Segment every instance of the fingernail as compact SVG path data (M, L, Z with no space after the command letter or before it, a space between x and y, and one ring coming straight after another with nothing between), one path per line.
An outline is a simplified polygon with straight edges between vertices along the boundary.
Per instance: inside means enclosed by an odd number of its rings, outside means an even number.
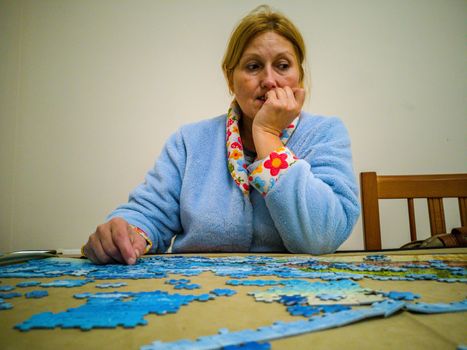
M135 249L136 258L139 258L140 257L140 253L138 249Z
M130 258L128 261L129 264L131 265L135 264L136 260L135 258Z

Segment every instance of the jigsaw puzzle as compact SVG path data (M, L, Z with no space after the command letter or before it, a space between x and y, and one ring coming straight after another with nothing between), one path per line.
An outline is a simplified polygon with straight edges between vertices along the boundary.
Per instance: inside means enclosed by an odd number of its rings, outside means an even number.
M73 288L88 285L98 288L117 288L128 286L127 282L95 283L99 280L148 279L167 279L163 282L183 294L156 290L145 292L138 291L82 293L74 294L75 298L84 302L81 306L56 313L45 312L34 315L15 326L21 331L45 328L77 328L88 331L97 328L131 328L147 325L146 315L153 314L160 316L170 313L175 313L194 302L207 302L219 297L235 298L237 294L250 295L255 302L280 303L290 315L300 317L300 321L280 322L254 330L231 332L222 329L219 334L204 337L194 340L181 340L173 342L155 342L141 348L146 350L159 349L264 349L270 347L269 341L283 337L337 327L374 317L388 317L399 311L422 313L461 312L467 310L467 300L450 303L416 303L421 296L412 292L387 290L374 290L362 287L358 281L363 279L415 281L422 280L434 283L467 283L467 274L465 258L455 259L449 256L443 256L443 260L419 256L415 261L408 257L399 256L395 262L385 255L372 255L364 257L331 257L292 256L288 257L252 256L207 257L166 255L141 258L135 266L117 265L95 265L86 260L57 258L30 261L26 263L0 267L0 279L14 278L35 279L18 282L16 286L0 285L0 310L9 310L14 307L15 297L36 298L47 297L47 290L28 291L24 294L16 292L15 288ZM217 276L230 278L225 284L235 289L220 285L206 293L192 293L203 287L186 277L197 276L203 273L211 273ZM39 282L43 277L56 279L51 282ZM168 278L170 274L182 278ZM251 287L262 288L251 292ZM242 290L248 286L250 293Z

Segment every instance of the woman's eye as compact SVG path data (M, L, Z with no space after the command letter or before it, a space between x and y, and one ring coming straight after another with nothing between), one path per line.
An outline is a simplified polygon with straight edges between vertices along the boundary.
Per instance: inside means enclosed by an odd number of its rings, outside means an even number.
M289 68L289 64L287 63L280 63L276 66L278 66L279 70L287 70Z
M247 64L246 67L248 71L255 71L259 69L260 67L260 65L256 63L249 63L251 64Z

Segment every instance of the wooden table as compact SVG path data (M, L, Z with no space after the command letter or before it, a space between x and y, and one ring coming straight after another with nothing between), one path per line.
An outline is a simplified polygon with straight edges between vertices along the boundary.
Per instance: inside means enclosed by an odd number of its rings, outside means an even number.
M181 308L177 313L162 316L150 315L145 317L149 324L131 329L94 329L90 331L74 329L32 330L25 333L12 328L17 324L40 312L50 311L56 313L81 305L83 300L73 299L74 294L84 292L103 292L92 284L74 288L48 288L49 296L41 299L27 299L23 297L7 300L14 305L14 309L0 311L0 349L137 349L156 340L167 342L183 339L195 339L200 336L216 334L220 328L226 328L232 331L251 329L272 324L277 321L297 321L300 317L289 315L284 306L278 303L269 303L257 302L246 293L263 287L253 286L226 286L225 282L231 278L214 276L210 271L197 276L189 277L192 283L200 284L202 288L195 291L176 291L188 294L207 292L215 288L232 288L239 292L233 297L223 297L206 303L194 302ZM391 317L371 319L343 327L271 341L272 349L422 349L454 349L461 344L467 344L467 312L425 315L402 312ZM462 283L445 283L434 281L378 281L366 278L358 282L361 286L384 291L396 290L413 292L422 295L421 301L429 303L459 301L467 297L467 285ZM125 280L129 285L117 289L121 291L145 291L160 290L174 293L173 287L164 283L165 279L146 279L144 280ZM386 255L394 257L404 254L456 254L465 260L467 248L453 250L437 250L410 252L385 252ZM366 253L331 254L330 258L360 259ZM3 278L0 285L14 285L26 279ZM15 289L15 291L24 292L38 288L31 288ZM177 279L182 276L169 276Z

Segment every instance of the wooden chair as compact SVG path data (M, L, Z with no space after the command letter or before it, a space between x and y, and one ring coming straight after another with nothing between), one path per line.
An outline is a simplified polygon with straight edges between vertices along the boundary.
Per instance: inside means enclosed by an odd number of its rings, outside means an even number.
M462 227L467 225L467 174L428 175L388 176L378 175L374 172L362 172L360 176L362 211L364 240L365 250L382 250L378 199L407 199L411 241L417 240L414 209L414 198L427 198L431 232L431 236L447 232L446 228L443 204L443 198L458 198L461 223Z

